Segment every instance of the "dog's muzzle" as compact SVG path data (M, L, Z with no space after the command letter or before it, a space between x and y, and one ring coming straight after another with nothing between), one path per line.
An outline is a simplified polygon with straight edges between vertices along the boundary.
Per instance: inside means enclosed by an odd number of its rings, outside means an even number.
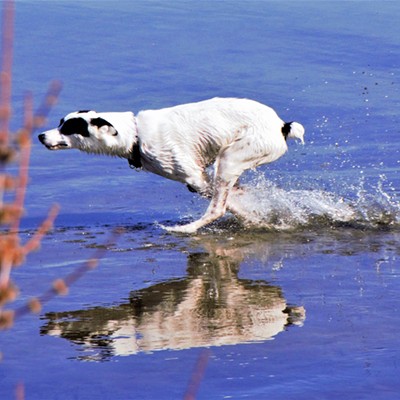
M39 134L38 137L39 140L47 149L52 150L56 150L68 147L68 144L64 141L60 141L55 143L51 143L47 140L45 132L41 134Z

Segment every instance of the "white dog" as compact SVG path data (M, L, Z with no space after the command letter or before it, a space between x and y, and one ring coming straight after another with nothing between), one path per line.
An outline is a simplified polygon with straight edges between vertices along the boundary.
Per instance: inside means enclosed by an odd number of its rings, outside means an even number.
M39 140L50 150L75 148L85 152L115 156L126 158L132 167L149 171L167 178L187 184L190 190L212 199L204 215L199 219L189 224L165 228L170 231L188 233L192 233L222 216L228 210L240 217L245 217L245 212L229 201L230 192L239 190L235 185L239 177L244 171L276 160L287 151L286 138L297 138L303 143L304 129L301 124L294 122L286 123L280 119L273 109L252 100L229 98L215 98L209 100L157 110L140 111L135 118L133 112L120 112L98 113L94 111L80 111L69 114L61 120L58 128L47 131L39 135ZM207 174L207 167L214 165L212 177Z

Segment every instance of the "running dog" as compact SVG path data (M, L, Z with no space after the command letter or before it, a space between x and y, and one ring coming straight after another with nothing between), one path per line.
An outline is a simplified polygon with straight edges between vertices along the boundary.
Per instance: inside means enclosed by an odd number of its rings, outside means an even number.
M59 127L39 134L39 141L50 150L70 149L74 148L88 153L115 156L127 159L131 167L152 172L169 179L185 183L190 190L211 199L205 214L199 219L191 223L164 228L173 232L191 233L223 216L227 209L240 218L246 218L245 211L240 209L230 198L231 192L240 190L236 184L241 174L245 171L275 161L287 151L286 139L291 138L298 139L304 144L304 127L296 122L283 122L272 108L252 100L231 98L215 98L209 100L156 110L140 111L136 116L131 112L99 112L85 110L71 113L61 119ZM213 173L209 174L206 169L213 165Z

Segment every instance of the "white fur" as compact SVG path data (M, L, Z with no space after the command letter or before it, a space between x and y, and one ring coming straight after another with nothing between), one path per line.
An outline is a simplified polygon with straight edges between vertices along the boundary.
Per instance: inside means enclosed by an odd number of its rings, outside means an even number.
M282 130L284 123L272 109L251 99L215 98L214 99L157 110L140 111L135 119L131 112L119 113L99 113L93 112L68 114L64 119L83 118L88 122L89 137L78 135L63 135L58 128L40 134L40 140L50 149L75 148L87 152L130 158L132 147L138 144L143 169L173 180L185 183L202 195L211 197L211 202L204 215L198 220L186 225L165 228L170 231L191 233L222 216L227 208L240 217L245 213L229 201L229 194L234 190L239 190L234 186L243 171L277 160L288 150ZM287 137L300 139L303 143L304 129L301 124L293 122ZM93 126L90 121L98 116L109 122L112 126ZM207 176L206 167L214 165L214 172L212 177Z

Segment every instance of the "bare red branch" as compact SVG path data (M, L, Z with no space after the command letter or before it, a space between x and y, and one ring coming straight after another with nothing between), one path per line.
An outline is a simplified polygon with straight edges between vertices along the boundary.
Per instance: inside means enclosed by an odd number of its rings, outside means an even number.
M2 38L2 65L0 79L0 145L5 147L8 143L9 135L8 136L9 128L9 123L11 116L11 81L12 71L13 49L14 23L14 10L15 8L14 1L5 0L3 3L3 19L2 23L3 27Z

